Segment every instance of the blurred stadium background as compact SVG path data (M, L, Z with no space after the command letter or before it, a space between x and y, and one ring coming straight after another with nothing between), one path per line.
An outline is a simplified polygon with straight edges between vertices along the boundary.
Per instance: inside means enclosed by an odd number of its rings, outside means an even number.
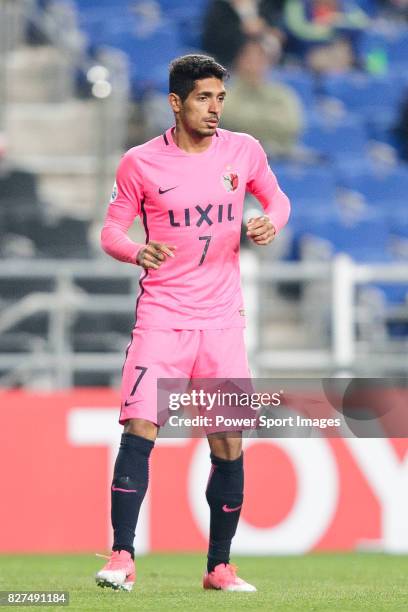
M0 465L9 484L8 499L0 508L0 552L77 552L109 549L109 480L120 434L117 422L120 373L132 323L140 270L111 260L99 248L99 234L121 152L153 135L168 119L160 97L166 93L168 61L177 55L202 50L202 33L207 0L0 0ZM242 241L242 271L248 318L247 341L253 373L260 377L388 376L405 382L408 374L408 167L404 158L406 135L401 127L408 91L408 10L403 3L360 0L368 19L353 41L354 60L348 70L320 71L308 66L282 23L283 53L270 78L291 87L302 104L303 122L295 156L271 158L271 165L292 202L292 219L272 248L261 252ZM258 440L247 443L247 501L234 551L244 554L302 553L313 550L373 550L408 552L406 444L404 440L350 440ZM138 529L138 552L205 549L208 516L202 492L208 473L208 452L205 440L159 440L153 459L151 488ZM248 216L256 204L247 201ZM140 228L132 228L133 236L140 237Z

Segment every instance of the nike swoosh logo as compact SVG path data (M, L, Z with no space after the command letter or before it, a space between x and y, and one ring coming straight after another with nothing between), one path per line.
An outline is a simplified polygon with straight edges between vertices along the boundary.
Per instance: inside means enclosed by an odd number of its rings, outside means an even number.
M178 187L179 186L174 186L176 187L172 187L167 189L163 189L159 188L158 192L160 193L158 194L164 194Z
M139 400L134 401L132 402L128 402L128 401L127 399L124 403L124 404L126 407L136 404Z
M116 487L112 485L112 491L115 491L127 493L133 493L137 492L137 490L129 489L130 490L126 489Z
M242 506L242 504L234 508L229 508L225 503L224 506L222 508L223 511L226 512L231 512L238 511Z

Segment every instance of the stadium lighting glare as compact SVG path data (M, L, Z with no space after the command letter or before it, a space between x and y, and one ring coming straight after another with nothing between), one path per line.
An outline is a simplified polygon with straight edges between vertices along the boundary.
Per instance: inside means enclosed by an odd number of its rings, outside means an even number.
M90 68L87 73L87 80L92 83L95 83L99 81L107 81L109 77L109 72L107 68L103 66L99 65L95 65Z
M93 96L97 98L104 99L109 97L112 91L112 87L110 83L108 81L104 80L98 80L93 84L92 88L92 92Z

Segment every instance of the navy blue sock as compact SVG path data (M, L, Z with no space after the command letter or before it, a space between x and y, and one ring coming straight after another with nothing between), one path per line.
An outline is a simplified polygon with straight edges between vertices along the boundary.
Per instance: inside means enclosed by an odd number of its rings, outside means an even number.
M211 454L212 470L207 487L206 496L210 509L210 531L207 568L208 572L213 571L214 567L220 563L229 563L231 542L237 528L243 499L244 476L243 463L243 454L236 460L227 460L221 459Z
M123 433L121 439L120 449L115 463L111 494L111 517L114 534L114 541L112 550L127 550L134 557L134 550L133 543L135 535L135 531L140 509L143 500L148 486L149 468L149 457L155 442L133 434Z

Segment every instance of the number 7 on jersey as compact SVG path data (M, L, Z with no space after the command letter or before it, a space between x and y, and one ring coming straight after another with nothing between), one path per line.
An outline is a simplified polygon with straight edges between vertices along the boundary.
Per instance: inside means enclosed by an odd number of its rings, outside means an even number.
M199 240L204 240L206 241L200 261L198 265L202 265L205 259L209 246L212 236L201 236L200 235Z

